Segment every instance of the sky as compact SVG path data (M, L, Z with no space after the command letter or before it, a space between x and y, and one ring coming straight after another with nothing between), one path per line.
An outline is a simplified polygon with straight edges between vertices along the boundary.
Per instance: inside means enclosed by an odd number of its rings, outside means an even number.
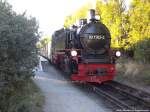
M7 0L12 6L13 10L17 12L18 13L24 13L22 12L26 11L27 15L30 16L36 17L39 23L41 33L42 32L43 32L42 36L47 36L51 35L54 31L59 29L63 27L63 24L66 16L67 16L74 12L81 7L86 4L90 2L96 1L94 0ZM131 0L126 0L126 4L129 4L129 1Z

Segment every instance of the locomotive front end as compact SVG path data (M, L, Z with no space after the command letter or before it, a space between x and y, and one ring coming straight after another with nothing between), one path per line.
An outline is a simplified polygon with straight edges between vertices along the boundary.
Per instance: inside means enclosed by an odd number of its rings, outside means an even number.
M86 82L92 82L101 83L105 81L112 80L115 74L115 65L111 51L110 44L111 38L110 33L106 26L98 20L95 19L95 16L92 9L92 11L91 18L89 23L82 26L82 27L78 33L79 42L81 45L81 47L80 60L78 64L78 73L72 75L72 80L76 80Z

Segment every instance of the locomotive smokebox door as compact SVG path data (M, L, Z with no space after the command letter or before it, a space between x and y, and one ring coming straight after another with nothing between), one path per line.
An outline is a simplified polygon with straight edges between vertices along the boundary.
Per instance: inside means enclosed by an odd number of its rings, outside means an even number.
M108 48L109 50L110 44L110 34L108 30L104 25L99 22L94 21L92 22L87 25L86 25L80 30L79 34L80 38L79 36L81 44L84 50L91 53L94 52L96 52L100 54L106 53L105 52ZM101 52L102 51L104 52Z

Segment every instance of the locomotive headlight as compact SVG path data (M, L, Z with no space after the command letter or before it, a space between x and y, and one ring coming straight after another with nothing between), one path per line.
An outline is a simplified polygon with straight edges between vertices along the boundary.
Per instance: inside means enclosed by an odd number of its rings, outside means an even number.
M116 56L119 57L121 56L121 52L120 51L116 51Z
M71 56L77 56L77 51L73 50L71 52Z

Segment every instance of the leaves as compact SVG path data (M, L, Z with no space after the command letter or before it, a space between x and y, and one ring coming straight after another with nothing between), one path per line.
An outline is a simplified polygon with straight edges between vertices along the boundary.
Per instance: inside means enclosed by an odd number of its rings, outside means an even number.
M130 17L129 18L129 22L131 23L130 25L130 29L131 29L129 33L129 42L132 44L134 44L145 39L150 38L150 10L149 5L150 7L150 1L146 0L133 0L131 8L128 13L129 13Z
M122 38L124 34L124 24L123 24L125 20L124 16L125 8L124 1L122 0L110 0L104 3L101 1L97 1L97 5L96 7L97 13L101 18L101 20L108 28L110 30L111 36L112 40L111 38L112 47L122 47Z
M38 64L37 51L36 44L38 40L39 36L38 29L38 25L36 19L31 17L29 18L25 17L25 14L21 15L16 14L11 8L11 6L6 2L2 0L0 0L0 110L7 112L10 105L9 104L13 95L16 91L21 91L21 89L24 85L26 81L28 81L33 74L33 68Z
M65 28L69 27L77 22L77 20L82 19L87 17L87 13L92 6L91 4L87 4L81 8L71 15L67 16L64 23L64 27L67 27Z
M10 5L6 2L0 1L0 75L1 75L0 79L0 83L4 82L11 85L14 82L22 80L23 81L27 79L31 76L33 75L32 70L37 64L37 51L36 44L39 37L38 30L38 25L36 19L31 17L29 18L25 17L25 15L19 15L17 14L12 10Z

